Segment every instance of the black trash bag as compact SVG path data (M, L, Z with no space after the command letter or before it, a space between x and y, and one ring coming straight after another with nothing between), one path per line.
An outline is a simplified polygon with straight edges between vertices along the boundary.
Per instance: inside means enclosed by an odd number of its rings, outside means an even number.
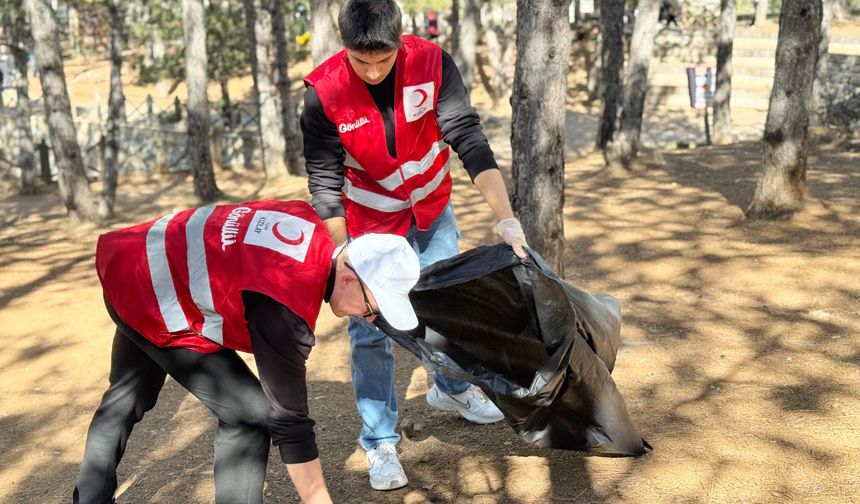
M420 322L418 328L407 332L395 330L381 318L376 324L398 343L433 369L453 378L467 381L479 387L499 407L512 427L523 439L538 446L585 451L608 456L638 456L651 451L650 445L639 436L631 421L611 375L620 341L620 302L608 295L592 296L560 279L536 252L528 250L529 258L520 261L508 245L502 244L477 248L425 268L410 297Z

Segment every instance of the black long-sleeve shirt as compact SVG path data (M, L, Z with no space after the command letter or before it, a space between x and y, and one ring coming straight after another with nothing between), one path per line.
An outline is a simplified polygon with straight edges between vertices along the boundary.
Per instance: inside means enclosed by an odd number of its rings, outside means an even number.
M272 443L277 446L284 463L300 463L312 460L319 456L313 428L315 423L309 416L307 397L306 361L315 342L315 336L303 319L282 304L267 296L256 292L244 291L242 296L251 343L262 388L271 404L268 420ZM330 297L334 280L334 266L329 278L325 296L326 302Z
M344 179L344 149L341 143L336 126L326 115L315 89L309 85L304 93L304 109L301 119L306 163L313 206L322 220L344 215L341 196ZM465 87L458 69L451 56L442 51L442 79L435 111L443 139L459 156L472 180L484 170L498 167L487 139L482 130L478 113L471 105L468 92ZM396 64L389 74L380 84L366 85L383 118L387 148L391 156L396 158L394 104Z

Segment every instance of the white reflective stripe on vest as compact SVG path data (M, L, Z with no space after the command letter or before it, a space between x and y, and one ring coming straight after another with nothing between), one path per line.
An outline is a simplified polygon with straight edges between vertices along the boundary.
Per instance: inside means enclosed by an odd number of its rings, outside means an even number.
M430 180L425 186L415 189L410 195L410 200L403 200L382 195L363 189L355 187L347 177L344 180L343 192L346 198L354 202L373 209L380 211L393 213L407 209L425 198L440 186L449 169L447 161L432 180Z
M446 162L434 178L424 186L416 189L411 193L411 197L413 204L417 203L425 198L439 187L445 176L449 171L449 164Z
M343 192L346 198L351 200L364 206L385 212L397 212L407 209L410 205L409 201L393 198L355 187L348 178L344 178Z
M433 164L439 154L448 147L443 140L439 140L433 144L429 151L420 160L405 162L399 170L395 170L391 175L378 182L381 186L387 190L392 191L401 186L405 180L418 175L424 174Z
M165 245L165 234L167 225L176 213L159 218L151 227L146 236L146 251L151 280L161 314L169 332L178 332L189 328L187 318L179 303L169 267Z
M381 186L387 190L392 191L401 186L405 180L417 175L425 173L433 164L436 158L443 150L449 147L444 141L440 140L433 144L430 150L423 156L421 160L405 162L400 169L395 171L384 179L378 182ZM346 152L343 164L345 167L362 171L366 171L353 156Z
M187 254L190 293L195 304L200 310L204 317L202 332L203 336L219 344L223 344L223 317L215 310L206 258L204 235L204 226L206 221L215 209L215 205L196 209L189 219L186 226Z

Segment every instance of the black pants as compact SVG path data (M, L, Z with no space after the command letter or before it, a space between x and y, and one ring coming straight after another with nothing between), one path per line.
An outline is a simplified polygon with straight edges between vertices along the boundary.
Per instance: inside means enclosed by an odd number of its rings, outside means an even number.
M269 404L256 377L234 351L225 350L210 354L203 354L180 348L159 348L122 322L109 305L108 310L118 327L113 342L108 390L104 395L89 428L84 456L73 498L74 503L111 503L117 486L116 470L134 425L154 406L167 374L205 404L218 419L218 429L215 439L214 477L217 503L261 503L270 440L267 425Z

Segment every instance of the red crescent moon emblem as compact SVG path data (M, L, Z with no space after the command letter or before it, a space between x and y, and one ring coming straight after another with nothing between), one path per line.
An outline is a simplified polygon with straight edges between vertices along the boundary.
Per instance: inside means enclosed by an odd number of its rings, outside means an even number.
M288 238L281 233L278 229L278 225L282 223L282 221L278 221L273 225L272 230L276 238L286 244L293 246L300 245L304 240L304 232L302 229L298 238L294 239Z
M418 103L413 106L417 107L421 107L424 104L428 97L428 93L422 89L417 89L411 94L418 94L421 99Z

